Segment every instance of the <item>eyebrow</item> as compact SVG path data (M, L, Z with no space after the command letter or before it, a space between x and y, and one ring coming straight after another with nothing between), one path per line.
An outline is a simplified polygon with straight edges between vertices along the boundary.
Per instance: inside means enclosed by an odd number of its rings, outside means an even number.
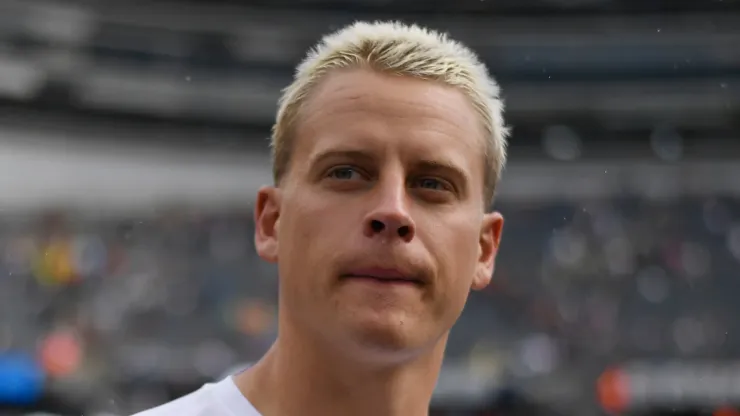
M336 159L352 160L354 161L371 162L377 160L377 157L366 151L358 150L327 150L312 156L309 161L309 166L315 166L321 164L327 160Z
M461 169L451 162L435 160L425 159L415 162L414 164L417 169L429 171L447 171L459 176L464 177L468 176Z

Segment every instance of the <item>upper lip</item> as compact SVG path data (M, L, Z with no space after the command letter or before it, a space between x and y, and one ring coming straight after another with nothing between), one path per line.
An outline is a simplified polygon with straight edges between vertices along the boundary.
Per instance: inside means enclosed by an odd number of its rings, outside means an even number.
M424 281L418 274L404 271L395 268L377 267L365 267L354 269L342 274L342 277L368 277L383 280L401 280L419 283L423 283Z

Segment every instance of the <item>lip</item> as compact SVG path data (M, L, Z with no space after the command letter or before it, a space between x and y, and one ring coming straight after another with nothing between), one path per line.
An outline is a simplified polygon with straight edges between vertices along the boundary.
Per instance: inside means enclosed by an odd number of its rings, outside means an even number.
M371 267L369 268L363 268L355 269L341 275L342 279L361 278L373 279L381 282L394 283L403 283L424 284L423 280L416 277L410 273L405 273L400 270L392 268Z

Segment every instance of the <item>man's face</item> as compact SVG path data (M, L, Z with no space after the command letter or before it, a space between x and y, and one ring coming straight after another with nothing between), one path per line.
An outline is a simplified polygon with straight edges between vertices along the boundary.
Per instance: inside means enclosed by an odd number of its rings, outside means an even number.
M464 95L456 89L428 81L385 75L361 69L330 74L317 88L303 108L296 131L290 168L278 188L270 187L260 190L256 208L256 248L263 259L278 262L280 280L281 325L285 322L331 340L370 351L404 353L431 347L444 337L462 312L470 289L483 289L490 280L503 222L499 214L484 214L483 188L484 184L483 131L476 113Z

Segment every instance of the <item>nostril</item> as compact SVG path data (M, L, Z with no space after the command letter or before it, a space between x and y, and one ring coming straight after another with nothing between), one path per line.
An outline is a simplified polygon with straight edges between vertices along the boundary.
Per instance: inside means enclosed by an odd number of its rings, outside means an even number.
M403 226L398 228L398 233L400 237L405 237L409 234L410 230L409 226Z
M376 220L372 220L371 223L371 227L374 232L378 232L383 231L383 230L385 227L384 223L380 221Z

